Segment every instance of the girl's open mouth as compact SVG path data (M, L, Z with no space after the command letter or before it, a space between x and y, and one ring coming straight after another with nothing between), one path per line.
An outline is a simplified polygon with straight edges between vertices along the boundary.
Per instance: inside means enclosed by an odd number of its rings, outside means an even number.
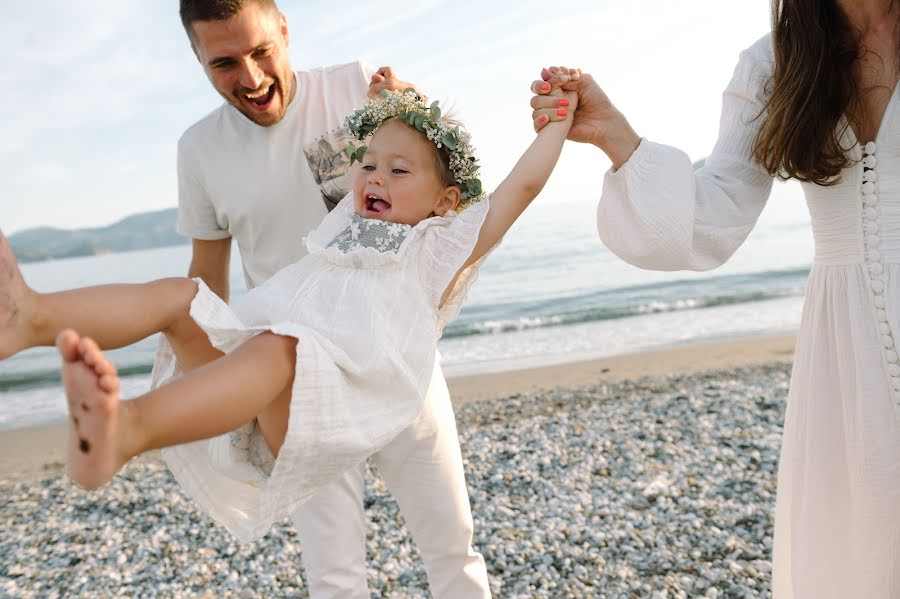
M367 195L366 198L366 207L367 211L371 212L378 213L382 212L390 208L390 204L381 198L377 196L373 195Z

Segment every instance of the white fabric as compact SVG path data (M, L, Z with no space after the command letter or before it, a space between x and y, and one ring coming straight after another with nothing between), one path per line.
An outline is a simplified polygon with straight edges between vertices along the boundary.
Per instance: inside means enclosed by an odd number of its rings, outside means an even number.
M348 138L342 119L366 100L367 84L375 69L365 63L354 63L297 73L298 93L280 124L267 128L257 127L227 105L216 110L185 133L179 144L179 232L196 239L218 239L234 235L240 250L248 289L257 285L282 268L300 259L307 251L301 239L321 221L326 210L350 188L340 143ZM419 551L427 565L441 558L445 576L429 580L438 587L447 576L456 581L466 578L473 591L455 595L459 597L490 597L483 559L476 568L466 556L470 553L472 521L462 477L462 462L443 374L437 365L426 402L447 405L438 421L419 418L374 457L382 464L381 453L396 459L395 442L405 447L404 438L420 439L424 445L416 453L426 452L433 460L415 462L417 468L402 468L397 475L411 494L428 495L421 488L445 489L454 502L442 504L447 528L433 531L435 542L445 544L434 554L431 544L419 544ZM365 524L362 509L362 482L358 469L352 469L293 511L292 518L302 541L304 566L313 597L367 597L365 574ZM402 503L401 512L419 509L413 500ZM432 433L447 442L430 443ZM454 523L463 523L459 529L450 530Z
M436 363L424 407L414 422L372 458L372 463L396 500L427 572L431 594L436 599L483 599L491 597L483 558L471 548L473 525L458 438L448 389ZM310 596L316 599L369 599L365 558L366 520L363 505L363 494L365 466L361 464L318 493L292 515L304 548L310 545L326 548L304 557Z
M290 513L313 493L382 448L412 423L420 411L433 371L436 346L443 324L454 316L477 273L480 262L468 268L455 285L445 308L438 310L441 296L472 251L490 204L488 198L458 214L427 218L411 229L397 253L364 248L344 252L328 243L349 225L354 203L349 194L307 239L309 254L248 293L232 310L202 283L191 307L191 315L217 348L228 353L257 333L266 330L297 339L297 359L287 434L270 477L260 481L230 478L210 460L209 443L229 443L228 436L167 449L162 454L185 491L244 543L263 536L274 521ZM170 373L175 359L166 343L162 344L154 374L154 387Z
M194 239L213 240L232 236L239 247L248 288L260 285L283 267L300 259L305 253L301 239L319 224L326 214L350 189L349 161L342 150L352 138L343 126L343 119L366 101L369 80L374 70L364 63L356 62L308 71L296 71L296 94L279 123L266 128L255 124L229 104L224 104L184 132L178 144L179 207L177 229L181 234Z
M804 184L816 246L798 339L784 428L775 522L773 590L775 599L894 599L900 596L900 442L896 406L900 369L893 346L900 322L900 117L895 89L874 144L869 145L873 175L859 161L842 173L840 183L829 187ZM607 173L598 213L599 235L613 252L639 267L662 270L714 268L729 258L751 231L770 191L771 180L751 158L750 148L759 122L750 120L759 113L773 62L771 40L768 35L742 54L733 78L725 93L719 139L704 168L694 172L684 152L644 140L620 171ZM843 142L854 162L863 159L863 148L848 129Z

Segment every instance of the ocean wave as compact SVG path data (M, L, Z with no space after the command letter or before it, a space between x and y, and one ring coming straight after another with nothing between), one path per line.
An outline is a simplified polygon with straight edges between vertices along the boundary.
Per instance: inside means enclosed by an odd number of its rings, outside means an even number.
M454 338L496 334L642 316L652 314L693 310L802 295L809 269L799 269L681 280L593 291L561 297L540 298L511 302L472 304L464 308L459 318L445 329L444 338ZM0 373L0 392L19 391L60 385L58 356L54 353L45 358L34 360L26 367ZM155 342L125 348L119 372L123 378L150 374L155 353Z
M39 369L28 371L10 373L0 377L0 393L15 390L26 390L61 385L60 370L56 368ZM116 368L120 378L149 374L152 370L153 363L138 364Z
M690 310L762 301L803 295L808 268L715 278L698 281L681 281L616 289L549 301L522 303L516 306L484 306L470 314L463 313L459 319L444 330L445 338L501 333L625 318L649 314ZM499 317L490 317L494 312Z

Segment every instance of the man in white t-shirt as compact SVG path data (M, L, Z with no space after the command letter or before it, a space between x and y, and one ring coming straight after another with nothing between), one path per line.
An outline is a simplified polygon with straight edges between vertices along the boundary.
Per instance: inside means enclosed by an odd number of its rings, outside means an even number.
M305 252L303 238L349 190L349 162L341 151L350 136L343 128L343 118L380 89L403 89L410 85L396 79L388 66L376 72L360 62L306 71L292 72L287 54L288 32L285 18L271 0L181 0L181 17L194 50L209 79L227 102L188 129L178 144L179 232L194 239L189 276L202 278L212 290L228 300L231 239L237 240L248 288L259 285L279 269L300 259ZM379 472L394 495L424 562L434 597L456 599L490 596L484 560L471 546L473 526L455 422L445 379L437 363L424 408L415 423L373 458ZM298 509L293 517L301 542L311 597L368 598L365 556L366 525L362 502L365 465L360 465Z

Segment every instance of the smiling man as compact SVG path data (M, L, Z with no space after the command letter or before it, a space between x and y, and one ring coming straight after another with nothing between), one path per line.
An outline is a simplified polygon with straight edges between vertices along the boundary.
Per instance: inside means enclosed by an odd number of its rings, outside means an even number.
M377 71L359 62L304 71L292 71L288 55L289 35L286 19L271 0L180 0L181 17L193 49L209 80L226 102L186 131L178 144L179 232L194 240L190 276L201 277L211 289L227 300L229 295L229 267L232 239L238 241L247 287L255 287L306 253L302 240L350 189L349 161L341 150L352 137L343 127L344 117L382 89L404 89L411 85L396 79L388 66ZM473 527L455 422L444 377L437 362L422 412L413 424L373 458L378 470L397 500L426 568L434 597L460 599L490 596L484 560L471 546ZM365 465L360 465L297 509L292 518L300 538L311 597L368 598L365 556L366 521L362 502Z

